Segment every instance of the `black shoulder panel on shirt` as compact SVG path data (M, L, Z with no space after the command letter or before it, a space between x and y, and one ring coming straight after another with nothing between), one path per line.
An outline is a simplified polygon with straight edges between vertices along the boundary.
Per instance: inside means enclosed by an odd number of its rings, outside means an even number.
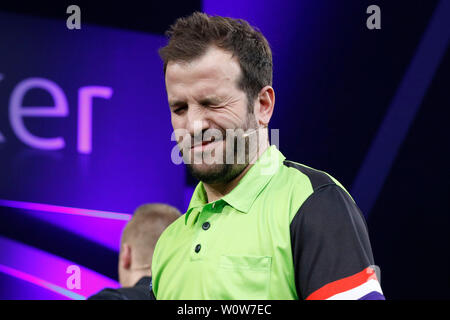
M312 293L328 283L350 276L363 270L369 266L374 264L372 252L365 220L356 204L346 192L339 186L334 183L321 188L310 195L301 206L292 221L290 226L291 246L294 266L296 287L299 298L305 299Z
M321 171L307 167L303 165L302 165L288 160L284 160L283 164L288 167L291 167L297 169L308 177L312 185L314 191L326 185L333 184L335 184L333 180L325 173Z

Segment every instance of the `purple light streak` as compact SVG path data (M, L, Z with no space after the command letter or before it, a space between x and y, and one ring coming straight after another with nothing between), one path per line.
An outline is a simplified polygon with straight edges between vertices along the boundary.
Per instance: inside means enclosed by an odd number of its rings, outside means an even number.
M127 221L131 218L130 214L112 212L106 211L86 209L44 204L20 201L15 201L0 199L0 206L8 207L12 208L29 210L49 212L76 215L93 217L111 219Z
M120 248L120 241L121 233L127 222L131 218L130 214L93 210L52 205L19 201L13 201L0 199L0 206L17 209L23 209L17 214L25 214L30 215L88 239L118 252Z
M41 250L4 237L0 237L0 271L9 275L37 285L41 287L60 294L65 297L73 299L79 299L90 296L107 287L112 288L119 288L118 282L73 262ZM80 270L80 281L81 287L72 289L67 288L67 282L71 274L67 272L68 268L74 265L78 266ZM21 287L9 289L15 292L15 296L20 294Z
M1 264L0 265L0 272L4 273L16 278L23 280L54 292L73 300L85 300L86 297L68 290L49 282L32 275Z

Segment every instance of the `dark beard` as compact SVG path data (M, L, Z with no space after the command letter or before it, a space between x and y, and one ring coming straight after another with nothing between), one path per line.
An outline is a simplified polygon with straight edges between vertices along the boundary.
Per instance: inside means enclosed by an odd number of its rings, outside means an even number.
M234 144L233 142L234 150L233 149L234 157L234 163L226 163L226 153L229 147L227 143L223 156L222 163L218 164L217 163L210 165L207 170L197 170L193 164L186 164L189 171L192 176L197 179L207 184L228 183L239 175L248 165L250 160L248 152L249 150L249 142L246 138L244 149L246 153L243 163L238 163L237 149L238 147L237 137L234 137Z
M199 180L207 184L227 183L231 181L239 175L249 164L228 164L216 164L214 170L203 171L195 169L192 164L187 164L187 167L190 173L194 178Z
M250 161L249 156L249 143L248 139L245 139L245 156L244 163L237 163L238 159L237 153L238 147L237 137L234 137L234 163L226 163L226 156L228 145L228 143L224 149L222 164L213 164L206 170L199 170L195 168L195 165L186 163L188 170L193 177L207 184L227 183L231 181L244 171L249 164ZM256 128L256 120L253 113L248 113L247 116L246 126L242 129L246 130ZM222 134L225 138L225 130L222 130Z
M234 157L234 163L226 163L226 154L229 147L227 143L223 155L223 160L221 164L211 164L207 170L197 170L193 164L186 164L187 167L191 175L195 178L207 184L227 183L231 181L239 175L249 165L250 159L250 155L249 140L245 138L245 144L244 148L245 152L244 163L238 163L238 142L237 137L234 137L234 144L233 142L234 150L233 149ZM252 124L250 119L247 129Z

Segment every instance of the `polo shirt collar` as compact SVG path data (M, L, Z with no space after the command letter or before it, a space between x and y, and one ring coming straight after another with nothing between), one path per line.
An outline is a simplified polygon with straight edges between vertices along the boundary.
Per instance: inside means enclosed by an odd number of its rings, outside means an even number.
M234 208L243 213L247 213L255 200L282 164L285 158L283 154L277 149L275 145L271 145L264 152L255 162L233 190L221 199L226 202ZM207 198L203 183L199 182L195 189L185 216L185 223L187 223L189 215L195 208L202 207L207 204Z

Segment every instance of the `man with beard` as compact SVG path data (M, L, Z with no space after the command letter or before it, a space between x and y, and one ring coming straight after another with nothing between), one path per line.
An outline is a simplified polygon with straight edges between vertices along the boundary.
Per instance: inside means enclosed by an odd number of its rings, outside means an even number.
M366 225L361 212L349 194L336 179L324 172L287 160L277 148L269 143L267 128L274 109L275 95L272 85L272 55L268 42L261 33L243 20L195 13L188 17L178 19L168 32L169 42L160 52L164 65L165 80L172 123L183 158L193 176L200 180L194 192L187 213L166 229L158 241L153 258L153 292L157 299L384 299L374 268L374 262Z

